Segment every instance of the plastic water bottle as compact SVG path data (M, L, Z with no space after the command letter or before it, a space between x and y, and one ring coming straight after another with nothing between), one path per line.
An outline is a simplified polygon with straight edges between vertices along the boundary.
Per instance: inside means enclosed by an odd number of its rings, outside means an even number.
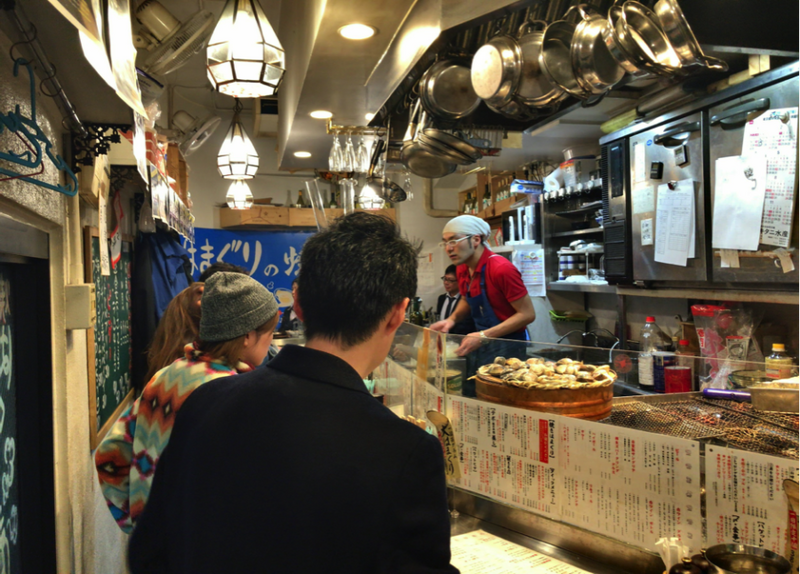
M666 351L670 349L672 345L672 340L657 326L655 317L648 316L640 334L640 340L639 344L640 352L638 363L639 371L639 385L644 390L655 392L655 387L653 353Z

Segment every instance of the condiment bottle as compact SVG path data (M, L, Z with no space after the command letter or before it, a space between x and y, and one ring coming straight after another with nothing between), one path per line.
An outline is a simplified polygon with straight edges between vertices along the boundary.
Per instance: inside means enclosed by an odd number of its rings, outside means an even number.
M772 349L772 353L765 359L766 367L766 377L773 379L780 379L787 378L791 376L793 360L785 351L785 345L774 343Z

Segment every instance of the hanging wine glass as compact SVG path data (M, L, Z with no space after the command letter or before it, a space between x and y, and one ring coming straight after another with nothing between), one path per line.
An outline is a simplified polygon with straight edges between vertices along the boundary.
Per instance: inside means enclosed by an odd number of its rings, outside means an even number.
M403 188L406 192L407 196L407 200L413 200L413 188L411 180L411 175L409 170L406 167L404 170L404 181Z
M329 169L333 172L338 172L342 171L343 156L338 134L334 134L333 143L329 156Z
M370 158L365 141L365 137L362 133L360 141L356 149L356 171L360 173L367 173L369 169Z
M351 134L349 132L348 134L342 156L341 172L352 172L355 168L355 152Z

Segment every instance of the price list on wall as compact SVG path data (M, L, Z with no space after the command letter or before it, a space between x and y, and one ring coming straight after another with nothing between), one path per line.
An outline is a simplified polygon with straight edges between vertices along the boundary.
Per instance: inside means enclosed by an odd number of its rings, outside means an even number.
M783 481L787 479L798 480L798 461L721 447L709 446L706 453L706 484L707 530L708 544L735 543L762 547L782 555L786 555L787 529L790 525L789 506L783 490Z
M746 157L757 155L764 156L767 162L766 189L761 227L761 244L789 247L794 209L794 202L797 159L798 108L781 108L769 110L747 124L745 128L741 155Z
M458 397L448 396L447 412L455 428L455 439L459 448L462 477L455 483L460 487L551 518L558 518L558 499L556 474L557 433L556 416Z
M703 538L700 493L700 455L698 442L573 419L559 418L560 458L559 462L560 510L561 520L613 538L655 551L655 542L661 537L675 537L695 552L703 546Z

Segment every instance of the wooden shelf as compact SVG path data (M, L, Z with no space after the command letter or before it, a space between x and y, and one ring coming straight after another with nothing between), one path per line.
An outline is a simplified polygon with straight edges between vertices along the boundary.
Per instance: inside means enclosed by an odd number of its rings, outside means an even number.
M551 237L555 238L560 237L569 237L574 236L589 235L594 234L603 233L603 228L588 228L590 229L585 229L553 233L552 232Z
M224 229L288 228L316 228L316 221L313 210L309 208L293 208L273 206L253 205L249 210L234 210L226 208L220 208L220 227ZM384 215L395 221L396 217L395 208L390 209L370 210L370 213ZM329 222L344 214L343 209L325 209L325 213Z

